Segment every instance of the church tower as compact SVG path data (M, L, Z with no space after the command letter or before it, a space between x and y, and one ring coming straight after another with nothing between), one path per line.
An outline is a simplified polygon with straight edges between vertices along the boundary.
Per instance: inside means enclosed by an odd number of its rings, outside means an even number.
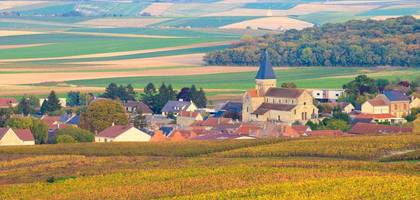
M259 69L255 78L256 78L256 87L258 95L259 96L264 96L268 89L274 87L276 87L276 77L270 61L269 56L267 49L265 49L261 54L260 65Z

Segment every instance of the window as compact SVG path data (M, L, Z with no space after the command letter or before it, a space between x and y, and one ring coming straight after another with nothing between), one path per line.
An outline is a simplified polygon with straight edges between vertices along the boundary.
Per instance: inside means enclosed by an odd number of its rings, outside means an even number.
M315 94L318 96L320 96L320 93Z
M294 112L295 116L297 113L295 109Z
M278 121L281 121L280 114L278 117Z
M256 118L260 117L258 116L260 115L256 114Z
M337 93L336 96L337 97L340 95Z
M306 105L306 102L304 102L304 105Z
M407 109L407 105L405 104L403 104L404 111L405 110Z
M398 109L398 105L396 103L394 106L395 111L396 110Z

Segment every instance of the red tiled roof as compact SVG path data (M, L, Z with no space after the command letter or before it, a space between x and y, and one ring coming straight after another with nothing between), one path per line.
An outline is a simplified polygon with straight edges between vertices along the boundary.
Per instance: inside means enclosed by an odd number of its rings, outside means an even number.
M198 136L197 135L194 131L188 130L175 130L169 137L170 140L173 141L180 141L188 139L194 137Z
M194 126L205 126L214 127L221 124L230 124L232 123L232 119L228 118L215 118L211 117L213 118L208 118L207 120L195 122L193 125Z
M292 128L298 132L298 133L302 135L303 134L309 129L311 129L307 126L303 125L293 125Z
M247 91L250 97L258 97L258 93L256 89L251 89Z
M154 137L151 137L150 141L153 142L157 142L166 141L166 138L162 132L158 130L157 132L156 130L153 136Z
M13 130L19 138L23 141L34 141L34 138L32 132L28 129L15 129Z
M386 113L380 114L370 114L362 113L354 116L356 117L354 118L363 119L384 119L397 118L394 115Z
M14 104L17 103L17 100L14 98L0 98L0 107L8 107L12 105L10 104Z
M97 135L98 136L100 137L115 138L122 134L133 127L132 125L116 125L109 127L104 130Z
M235 131L236 134L243 135L248 135L252 133L256 133L257 131L261 129L262 128L254 124L248 123L242 123L240 127Z
M55 123L60 121L60 116L43 116L41 119L42 121L50 127L50 126L55 124Z
M375 98L367 101L373 106L386 106L388 105L386 101L384 99L380 98Z
M313 136L342 136L346 135L345 133L340 130L315 130L313 131L308 132L307 131L308 135Z
M54 131L58 129L63 129L69 127L67 124L53 124L48 127L50 131Z
M408 127L393 126L387 125L376 124L368 123L358 123L354 125L349 132L349 133L356 134L369 134L388 133L401 133L412 132L412 128Z
M190 117L195 118L200 114L197 112L185 111L181 111L178 116L185 117Z
M3 137L9 129L10 128L0 128L0 139L4 138Z

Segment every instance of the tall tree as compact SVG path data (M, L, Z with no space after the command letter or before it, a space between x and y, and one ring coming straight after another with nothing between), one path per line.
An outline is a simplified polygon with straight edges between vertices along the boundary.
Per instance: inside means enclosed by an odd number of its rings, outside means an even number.
M194 103L198 106L197 107L201 108L205 108L207 104L207 100L206 95L203 89L204 88L199 88L201 89L197 92L197 96Z
M285 82L281 84L281 87L284 88L297 88L296 84L292 82Z
M110 126L114 123L117 125L124 125L128 124L128 117L125 110L123 106L119 101L109 100L101 100L91 103L86 109L86 110L81 113L80 127L91 131L92 132L99 132Z
M37 97L33 96L24 96L20 101L17 107L17 113L22 114L25 116L35 113L37 108L39 107L39 100Z
M56 91L51 91L46 101L46 112L51 113L60 110L62 107L60 101L55 92Z
M118 95L118 88L117 84L113 83L110 83L105 90L105 93L102 95L104 98L115 99L113 100L117 99Z
M0 127L5 127L7 120L9 120L13 113L13 111L9 108L0 108Z
M138 109L138 110L135 117L133 121L134 125L137 129L142 129L146 127L147 126L147 122L145 117L140 109Z
M67 105L71 107L80 106L81 104L81 96L80 92L71 91L67 93Z

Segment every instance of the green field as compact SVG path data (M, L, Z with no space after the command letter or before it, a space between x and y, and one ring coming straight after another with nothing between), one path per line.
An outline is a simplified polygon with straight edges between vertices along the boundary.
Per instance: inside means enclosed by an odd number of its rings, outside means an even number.
M243 72L241 73L226 73L205 75L185 76L163 76L116 78L87 80L73 81L69 81L71 84L87 86L105 86L112 82L115 82L121 84L132 84L136 87L142 88L149 82L159 85L163 82L170 84L177 88L194 84L199 87L215 89L236 89L243 90L255 87L254 78L256 72ZM290 68L276 71L278 83L287 82L292 82L296 83L298 87L305 88L341 88L342 85L352 80L356 75L365 73L362 68L346 68L306 67L301 68ZM390 70L381 71L377 72L373 71L366 75L376 78L386 78L390 80L395 80L396 78L412 80L420 76L420 70L406 69L394 70L390 69ZM392 74L398 72L403 73L402 75L396 76Z
M366 12L360 14L360 16L388 16L403 15L401 16L408 15L419 15L420 13L420 7L411 7L407 8L392 8L378 9L370 10Z
M271 140L225 141L195 141L172 143L142 143L68 144L16 147L0 147L0 199L176 199L297 199L301 200L312 199L384 199L418 199L420 195L417 190L420 186L419 159L420 138L418 134L405 135L336 137ZM403 159L382 161L383 159L397 154Z
M351 12L329 12L325 11L323 12L318 12L304 15L296 16L291 16L294 18L309 22L317 25L321 25L327 23L338 23L345 22L352 19L357 19L356 13Z
M182 27L203 28L216 28L235 23L248 20L255 19L258 17L246 17L239 16L237 17L207 17L185 18L177 18L170 20L151 25L154 26L159 27L159 26L163 27L167 26L172 27Z

